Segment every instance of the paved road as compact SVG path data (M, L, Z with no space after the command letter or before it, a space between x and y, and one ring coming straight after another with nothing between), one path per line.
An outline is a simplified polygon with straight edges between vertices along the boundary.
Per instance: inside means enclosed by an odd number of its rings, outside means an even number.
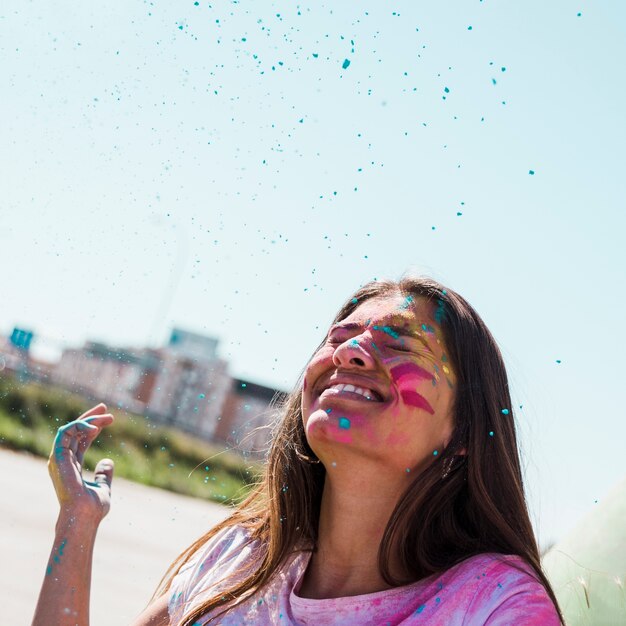
M173 559L189 544L226 516L228 510L222 506L140 485L114 477L112 509L101 524L95 548L92 584L91 626L108 626L127 625L144 608L161 577ZM30 625L53 539L58 505L44 460L27 455L0 449L0 625L23 626Z

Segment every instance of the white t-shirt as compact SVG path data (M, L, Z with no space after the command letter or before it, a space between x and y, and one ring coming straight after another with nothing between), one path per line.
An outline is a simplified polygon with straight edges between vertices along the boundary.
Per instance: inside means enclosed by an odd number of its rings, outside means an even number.
M291 556L263 589L228 611L211 624L217 626L264 625L307 626L411 626L415 625L442 626L560 626L557 613L543 586L532 576L532 569L519 557L494 554L482 554L468 559L442 573L409 585L369 594L331 599L307 599L297 596L311 553L301 551ZM222 530L197 551L172 581L168 608L172 625L177 625L184 614L224 587L221 581L242 568L245 572L255 561L258 544L248 542L248 532L238 526ZM198 626L208 619L208 614L197 622Z

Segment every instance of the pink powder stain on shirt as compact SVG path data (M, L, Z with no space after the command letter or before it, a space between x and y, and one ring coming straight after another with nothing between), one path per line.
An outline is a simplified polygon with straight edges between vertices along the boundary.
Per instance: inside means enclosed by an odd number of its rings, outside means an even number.
M440 573L413 584L358 596L314 600L300 597L298 592L311 555L307 552L297 552L281 567L280 574L272 579L263 590L223 615L218 622L224 626L239 626L243 624L281 624L285 626L352 626L356 623L365 626L378 626L385 624L404 626L498 625L523 624L527 626L560 626L556 612L545 590L535 577L530 566L517 556L490 554L476 555ZM208 591L218 591L224 577L239 572L242 577L258 556L256 543L248 544L248 530L235 527L223 530L198 551L172 580L168 609L172 622L176 623L184 613L200 603ZM199 570L198 563L210 559L212 567Z

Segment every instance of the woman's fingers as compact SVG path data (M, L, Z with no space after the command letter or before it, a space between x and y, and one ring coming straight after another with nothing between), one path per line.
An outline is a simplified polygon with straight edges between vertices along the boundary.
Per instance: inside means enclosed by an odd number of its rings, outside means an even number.
M97 438L103 428L111 424L115 420L111 414L105 413L105 414L86 417L84 420L79 420L81 422L97 428L94 430L88 429L83 431L83 436L78 438L77 454L77 458L82 467L83 458L86 451L94 440Z
M58 463L67 460L67 453L71 451L75 454L77 453L80 440L86 438L90 432L96 436L99 431L97 426L85 421L76 420L59 428L54 443L54 458Z
M98 484L106 484L110 488L111 486L114 468L114 461L108 458L100 460L96 466L94 473L94 482Z
M99 404L83 414L80 418L58 429L49 462L49 469L59 497L63 499L71 498L83 491L82 466L83 458L86 451L104 427L112 423L114 419L112 415L106 412L106 405Z
M100 403L87 411L81 415L78 419L82 420L88 417L106 413L107 411L107 407L105 403Z

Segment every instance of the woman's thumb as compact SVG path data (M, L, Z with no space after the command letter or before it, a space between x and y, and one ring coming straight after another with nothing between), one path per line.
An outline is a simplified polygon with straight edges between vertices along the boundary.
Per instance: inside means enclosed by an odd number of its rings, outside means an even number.
M94 473L94 482L100 484L105 483L111 486L113 476L114 466L114 461L108 458L100 460L97 464Z

